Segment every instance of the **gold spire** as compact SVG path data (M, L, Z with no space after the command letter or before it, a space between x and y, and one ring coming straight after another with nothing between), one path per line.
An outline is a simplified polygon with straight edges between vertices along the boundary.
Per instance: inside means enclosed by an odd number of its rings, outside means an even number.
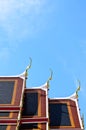
M50 75L50 76L47 81L48 91L49 89L50 83L49 85L50 81L51 80L52 80L53 71L50 69L51 74Z
M80 90L80 85L81 87L80 82L78 79L78 87L76 91L76 95L78 99L78 93Z
M32 59L30 58L29 57L30 61L30 64L26 67L25 74L26 80L28 76L28 71L31 67L32 63Z

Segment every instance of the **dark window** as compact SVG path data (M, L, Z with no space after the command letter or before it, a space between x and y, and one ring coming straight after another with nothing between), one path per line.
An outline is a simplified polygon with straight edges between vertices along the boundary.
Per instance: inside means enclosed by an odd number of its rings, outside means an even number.
M19 130L27 130L25 129L29 130L30 128L30 130L36 128L34 129L38 128L38 124L36 123L32 124L24 124L20 125L20 126Z
M38 93L34 92L36 93L25 93L24 104L23 108L24 108L23 112L23 116L31 116L39 114L38 113Z
M67 105L66 103L62 104L56 104L54 103L52 104L53 103L49 104L49 108L50 118L50 126L71 126L69 115Z
M0 125L0 130L6 130L7 126L5 125Z
M11 104L12 97L13 93L14 85L14 81L0 81L0 104Z
M5 117L9 116L9 112L0 112L0 117Z

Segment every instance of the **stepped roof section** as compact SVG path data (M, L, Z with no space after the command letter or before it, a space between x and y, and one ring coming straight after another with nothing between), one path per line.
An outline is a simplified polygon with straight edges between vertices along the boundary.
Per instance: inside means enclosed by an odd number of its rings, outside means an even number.
M28 65L24 73L21 74L16 76L1 76L0 79L0 130L21 130L26 129L26 128L30 129L34 128L47 130L48 128L48 93L47 95L48 89L48 84L43 85L40 87L38 87L30 89L26 89L26 80L28 76L28 70L31 66L31 62L29 66ZM35 107L34 105L35 102ZM28 127L29 125L29 128Z
M73 130L71 129L78 130L83 130L84 128L84 126L83 121L80 114L80 111L78 103L78 97L77 93L78 95L77 91L78 92L77 90L74 94L68 97L62 98L55 98L49 99L49 115L50 129L53 130L57 129L61 130L65 129L64 130L68 129L66 130Z
M51 70L51 74L47 82L43 85L38 87L26 88L26 80L28 76L28 70L31 66L31 61L30 64L26 69L25 72L19 75L15 76L1 76L0 79L0 130L40 130L54 130L58 129L63 130L73 130L71 129L78 130L84 130L83 120L81 119L80 112L78 104L78 95L79 87L73 95L65 98L48 98L49 83L52 78L52 72Z
M19 125L19 124L21 117L22 106L24 94L25 86L25 82L26 78L25 75L25 71L23 74L15 76L0 76L0 130L17 130L17 128Z
M43 130L48 130L48 121L49 117L48 110L48 88L47 83L43 85L38 87L28 88L30 89L25 89L24 98L25 96L23 106L22 116L20 128L19 130L22 130L29 129L27 130L31 129L29 130L35 129L33 130L37 129L36 130L42 129Z

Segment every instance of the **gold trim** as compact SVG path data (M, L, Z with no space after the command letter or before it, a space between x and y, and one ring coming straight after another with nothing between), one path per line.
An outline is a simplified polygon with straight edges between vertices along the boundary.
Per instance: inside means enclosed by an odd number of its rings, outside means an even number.
M41 100L40 95L41 93L39 89L38 92L38 116L41 116Z
M70 105L70 102L67 102L68 111L70 116L69 115L72 127L76 127L75 126L72 113Z
M13 93L11 104L14 105L14 103L16 95L17 85L18 81L16 79L15 81Z
M9 124L6 129L6 130L10 130L11 126Z
M13 93L11 104L14 105L14 103L16 95L17 84L17 80L15 80L14 88ZM14 113L10 113L10 116L9 116L11 119Z
M42 91L38 90L38 116L41 116L41 108L42 110L41 105L41 100L40 96L41 92ZM38 128L42 129L40 128L42 127L40 123L38 123Z

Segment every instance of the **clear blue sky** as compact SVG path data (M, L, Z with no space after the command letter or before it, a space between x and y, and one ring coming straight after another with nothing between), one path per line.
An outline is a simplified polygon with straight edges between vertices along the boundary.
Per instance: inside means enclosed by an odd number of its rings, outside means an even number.
M32 59L32 66L29 72L29 76L27 82L27 87L34 86L39 86L45 83L49 77L50 73L49 69L51 68L53 71L53 78L51 82L50 81L50 86L49 97L64 97L69 96L75 92L77 87L77 79L79 79L81 83L81 90L79 93L79 104L81 113L86 117L86 80L86 0L0 0L0 76L9 75L16 75L22 73L25 69L29 62L29 57L33 58ZM85 124L86 126L86 121Z

